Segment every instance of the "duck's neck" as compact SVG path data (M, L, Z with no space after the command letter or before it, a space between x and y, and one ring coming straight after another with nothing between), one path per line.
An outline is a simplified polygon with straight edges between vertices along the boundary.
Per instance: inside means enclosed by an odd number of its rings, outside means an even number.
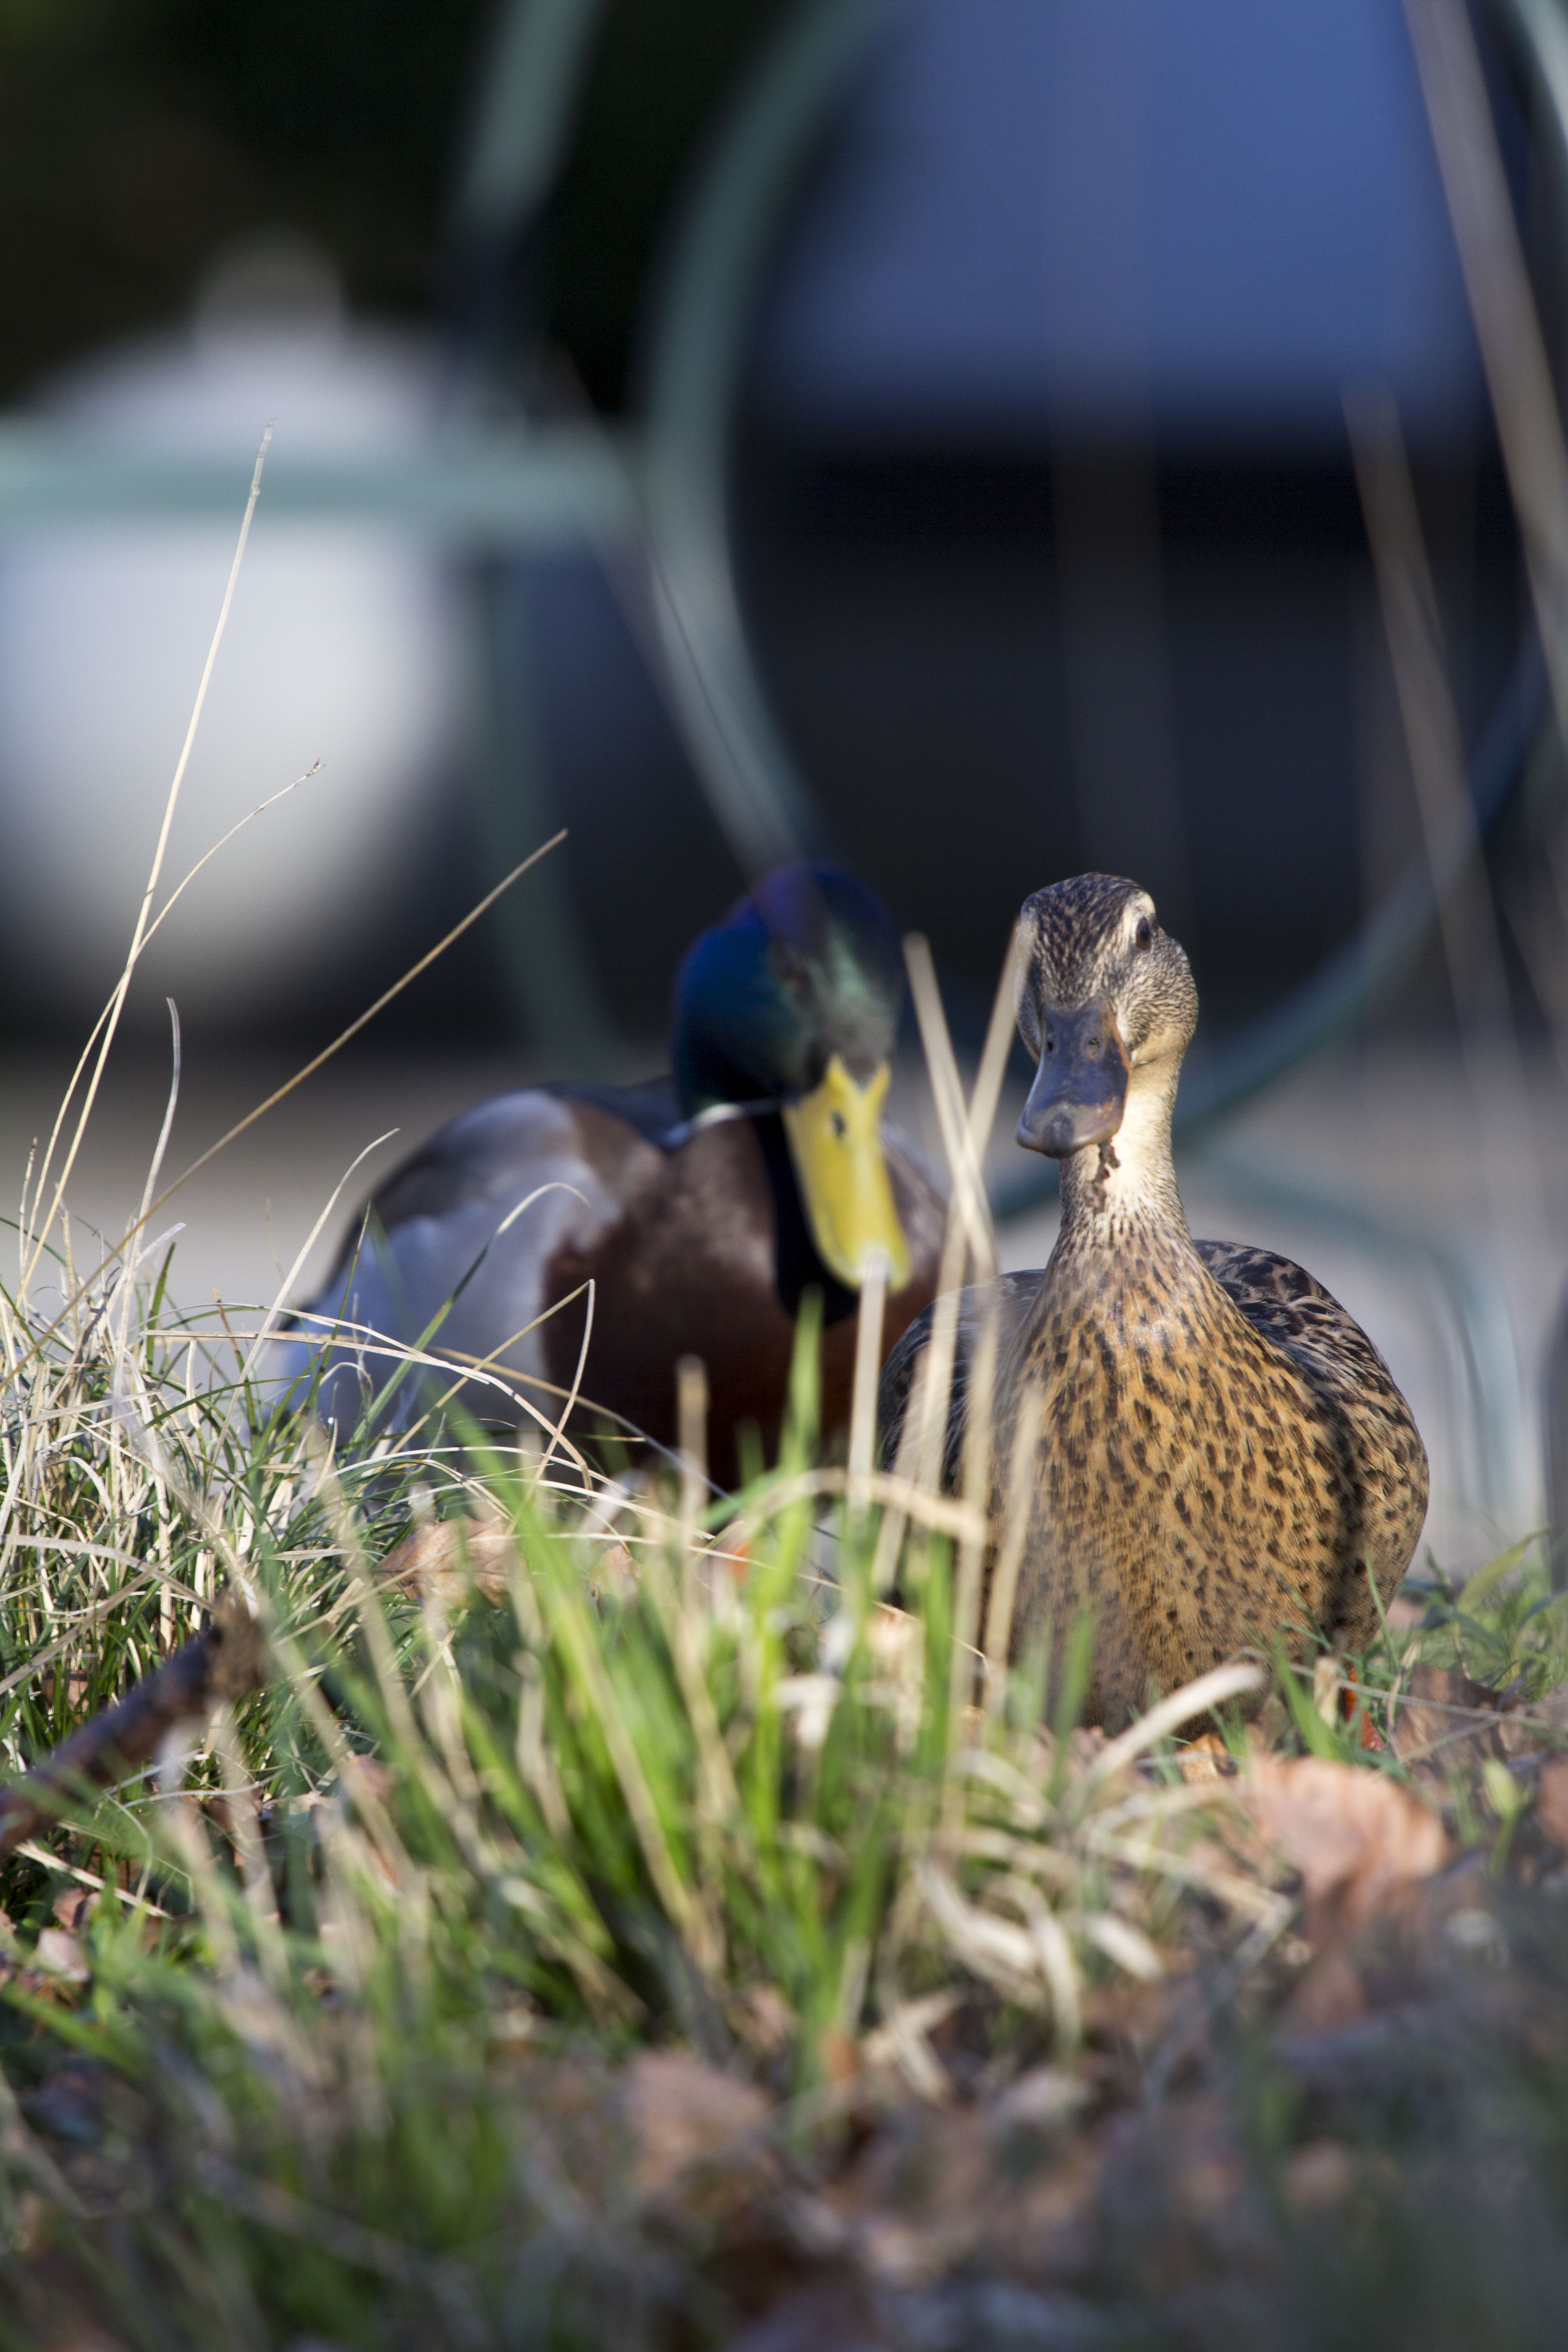
M1063 1160L1061 1170L1062 1221L1058 1255L1118 1247L1135 1230L1159 1233L1176 1247L1192 1248L1171 1158L1171 1123L1181 1058L1174 1055L1131 1072L1123 1120L1110 1147L1090 1146Z

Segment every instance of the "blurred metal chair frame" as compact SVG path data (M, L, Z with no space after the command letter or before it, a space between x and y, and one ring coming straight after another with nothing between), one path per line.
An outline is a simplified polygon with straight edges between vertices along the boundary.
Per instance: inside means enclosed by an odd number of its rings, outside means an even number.
M442 541L473 559L475 635L489 712L476 779L498 851L521 856L556 823L531 728L518 557L572 549L637 557L646 567L667 697L716 823L748 876L796 855L832 856L831 835L773 716L752 655L731 555L729 476L748 323L789 198L900 0L797 0L719 132L676 240L653 330L645 411L633 426L535 422L498 396L510 330L511 260L540 222L567 156L606 0L505 0L452 205L451 259L471 335L466 391L427 457L416 464L271 457L264 511L401 528ZM1420 853L1354 937L1295 991L1194 1068L1181 1101L1184 1130L1213 1123L1350 1026L1413 962L1475 845L1506 808L1548 715L1544 667L1533 635L1526 642L1472 764L1473 810L1432 853ZM0 529L93 518L238 516L247 477L238 462L123 457L56 427L12 420L0 426ZM546 860L505 934L514 992L536 1043L584 1069L603 1062L614 1043L563 868ZM1568 27L1550 0L1492 0L1493 21L1525 75L1568 202ZM1502 1376L1496 1316L1472 1270L1425 1248L1450 1297L1481 1427L1499 1433L1519 1387ZM1001 1216L1036 1203L1046 1189L1032 1170L996 1193ZM1319 1222L1334 1223L1333 1203L1316 1202Z
M426 457L416 463L270 457L263 498L266 514L378 523L436 537L478 559L489 611L481 654L501 711L485 790L507 800L509 836L550 829L546 792L499 683L498 654L522 628L520 615L501 612L503 558L574 549L635 552L646 563L669 701L710 806L742 871L752 875L790 856L832 855L831 834L774 720L753 659L731 560L728 477L747 324L782 216L815 148L866 64L899 0L797 0L716 140L677 241L654 328L645 415L631 427L532 421L463 401ZM606 0L509 0L501 11L452 211L453 269L465 282L483 373L503 346L510 257L537 224L563 165ZM1184 1125L1206 1122L1251 1096L1353 1020L1415 956L1474 837L1468 821L1435 857L1420 855L1352 940L1298 989L1195 1070L1184 1099ZM238 515L245 477L239 461L126 457L58 427L12 419L0 426L0 529L90 519ZM597 998L587 950L547 863L531 882L527 926L536 949L516 973L521 1009L542 1044L603 1045L598 1016L573 1020L562 977L579 973L587 1007ZM1484 834L1508 803L1545 712L1543 665L1532 638L1524 647L1476 757L1471 779L1477 823ZM1497 14L1530 70L1568 188L1568 33L1547 0L1497 0Z

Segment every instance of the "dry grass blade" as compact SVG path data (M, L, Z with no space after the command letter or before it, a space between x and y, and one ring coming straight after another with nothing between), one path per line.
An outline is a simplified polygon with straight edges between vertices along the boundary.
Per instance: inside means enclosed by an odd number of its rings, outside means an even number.
M1090 1783L1107 1780L1128 1766L1149 1748L1193 1719L1235 1697L1255 1694L1267 1687L1269 1676L1259 1664L1237 1662L1213 1670L1163 1699L1118 1738L1108 1744L1089 1768Z
M996 990L966 1120L970 1153L976 1169L983 1171L1016 1030L1018 986L1020 974L1016 930L1010 937Z
M875 1454L877 1399L886 1304L888 1266L884 1255L876 1252L866 1268L858 1299L848 1455L852 1510L862 1513L868 1504L863 1484L872 1470Z
M918 934L905 941L906 960L952 1181L935 1307L904 1417L894 1473L924 1492L940 1492L946 1465L961 1315L959 1290L969 1269L979 1284L994 1279L999 1268L982 1169L1010 1051L1016 987L1016 934L1010 938L994 1002L973 1093L966 1108L928 945ZM979 1505L980 1488L990 1485L977 1447L982 1431L989 1444L997 1365L994 1342L984 1368L984 1396L971 1400L965 1426L976 1447L965 1447L963 1472L971 1505ZM875 1563L875 1590L888 1591L905 1528L896 1512L884 1521Z
M710 1397L706 1365L696 1356L683 1356L677 1363L677 1412L680 1473L679 1528L683 1580L682 1602L689 1607L692 1600L697 1530L711 1488L708 1472L708 1422Z
M964 1735L965 1708L973 1693L976 1672L983 1664L979 1625L990 1495L993 1412L998 1353L998 1322L994 1314L984 1318L970 1367L963 1466L963 1498L971 1515L973 1531L960 1540L948 1710L949 1782L944 1800L944 1818L950 1822L963 1810L963 1790L950 1770Z
M1512 498L1521 528L1532 594L1562 733L1568 741L1568 461L1547 352L1531 288L1471 22L1460 0L1405 0L1408 25Z
M472 927L530 869L567 837L564 827L521 861L472 908L452 929L317 1055L219 1138L163 1190L108 1254L109 1263L123 1255L141 1230L175 1192L321 1068ZM30 1353L36 1356L65 1326L91 1286L72 1281L65 1308L32 1340Z
M978 1279L990 1279L997 1270L995 1246L982 1171L928 942L920 934L912 934L904 940L905 960L952 1182L953 1204L963 1223L965 1242Z
M261 439L234 556L185 735L167 798L151 868L121 977L113 994L72 1140L57 1181L48 1211L37 1229L33 1256L24 1270L20 1290L25 1297L34 1276L47 1236L60 1213L67 1184L78 1158L134 971L142 951L170 835L214 670L227 624L261 486L262 474L273 428L268 424ZM40 1197L55 1145L53 1136L37 1180ZM70 1097L68 1092L60 1114L62 1121Z
M249 1351L242 1368L236 1392L236 1402L256 1372L262 1350L289 1309L290 1299L302 1270L351 1180L367 1159L398 1130L391 1129L374 1139L357 1154L333 1189L307 1235L255 1334L250 1339ZM144 1198L143 1215L148 1204Z
M1346 394L1346 416L1425 844L1436 891L1439 928L1458 1019L1466 1081L1479 1133L1504 1133L1528 1108L1531 1093L1515 1035L1502 946L1490 898L1465 765L1459 718L1448 685L1438 604L1395 404L1387 390L1363 389ZM1494 1223L1500 1234L1519 1213L1511 1191L1503 1190L1499 1155L1482 1155ZM1531 1183L1526 1206L1538 1252L1548 1248L1547 1216L1538 1183ZM1464 846L1450 889L1441 887L1457 844ZM1533 1175L1534 1161L1526 1154L1523 1172Z
M935 1533L973 1541L984 1535L984 1524L966 1503L933 1494L894 1473L872 1472L855 1483L868 1502L879 1502ZM782 1479L766 1489L761 1500L749 1506L730 1522L727 1535L738 1546L743 1546L757 1530L799 1503L849 1492L851 1484L848 1470L830 1466Z
M1019 1403L1008 1457L1006 1503L999 1548L991 1582L983 1641L988 1707L999 1707L1005 1696L1019 1576L1038 1483L1039 1451L1043 1435L1043 1399L1037 1386L1029 1388Z
M1465 769L1460 725L1447 677L1439 611L1395 404L1386 388L1362 387L1345 394L1346 417L1428 859L1435 879L1448 869L1448 845L1459 840L1465 852L1458 884L1438 898L1439 924L1457 1003L1500 1028L1508 1022L1509 1002L1500 941L1479 871L1480 842Z

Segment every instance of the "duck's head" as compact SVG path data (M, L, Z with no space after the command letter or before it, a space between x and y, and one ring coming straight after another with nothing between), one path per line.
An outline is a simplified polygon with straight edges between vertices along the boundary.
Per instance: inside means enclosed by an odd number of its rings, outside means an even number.
M1019 919L1018 1032L1039 1066L1016 1132L1023 1145L1059 1160L1112 1139L1122 1125L1130 1087L1140 1071L1167 1080L1169 1092L1195 1024L1198 1001L1186 957L1179 943L1160 929L1150 894L1130 880L1091 873L1043 888L1026 901Z
M677 976L672 1044L678 1092L689 1118L731 1105L770 1106L782 1114L799 1191L818 1255L828 1270L851 1288L859 1286L868 1252L881 1252L890 1289L910 1279L910 1254L897 1213L880 1136L880 1114L888 1086L903 984L898 933L878 898L852 877L827 867L798 864L769 875L692 946Z

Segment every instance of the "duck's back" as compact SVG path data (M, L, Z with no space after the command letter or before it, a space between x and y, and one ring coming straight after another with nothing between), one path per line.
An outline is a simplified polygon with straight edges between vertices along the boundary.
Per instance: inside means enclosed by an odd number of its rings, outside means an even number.
M274 1358L273 1377L280 1384L320 1377L317 1404L324 1419L350 1428L371 1396L395 1377L399 1348L412 1347L437 1322L426 1349L455 1369L404 1381L388 1405L388 1425L401 1427L454 1387L464 1408L484 1422L515 1423L517 1386L541 1406L549 1404L551 1373L541 1316L555 1297L550 1265L569 1238L584 1246L616 1223L637 1154L655 1163L658 1154L629 1128L620 1127L618 1154L593 1153L574 1107L547 1089L529 1088L488 1099L448 1122L394 1171L357 1215L337 1263ZM320 1341L337 1323L352 1328L321 1360ZM369 1334L382 1334L395 1346L377 1349ZM471 1369L489 1360L493 1378Z
M1353 1644L1372 1638L1376 1629L1375 1608L1367 1588L1367 1566L1386 1605L1413 1555L1426 1517L1429 1486L1428 1461L1410 1410L1377 1349L1346 1309L1304 1268L1278 1254L1239 1244L1199 1240L1194 1245L1216 1280L1250 1326L1294 1363L1344 1434L1343 1475L1353 1485L1353 1514L1362 1539L1342 1609L1329 1631L1343 1631Z
M675 1364L683 1354L700 1357L710 1369L710 1464L721 1483L734 1480L738 1431L750 1421L772 1442L787 1391L800 1299L808 1287L838 1292L813 1253L778 1115L686 1128L668 1081L641 1087L530 1089L488 1100L447 1124L391 1174L362 1213L335 1269L306 1312L316 1335L336 1320L411 1345L440 1317L426 1351L453 1365L404 1381L386 1409L390 1425L403 1425L452 1390L481 1423L516 1424L519 1391L552 1415L575 1385L584 1400L666 1446L675 1442ZM883 1132L896 1202L911 1250L912 1281L888 1307L889 1338L931 1297L941 1242L942 1206L911 1149L890 1129ZM346 1428L395 1370L395 1353L351 1341L331 1349L318 1389L321 1413ZM854 1296L832 1296L821 1363L823 1424L833 1431L847 1417L855 1344ZM315 1340L292 1335L278 1349L273 1377L281 1382L310 1378L321 1357ZM490 1359L499 1382L460 1369Z

